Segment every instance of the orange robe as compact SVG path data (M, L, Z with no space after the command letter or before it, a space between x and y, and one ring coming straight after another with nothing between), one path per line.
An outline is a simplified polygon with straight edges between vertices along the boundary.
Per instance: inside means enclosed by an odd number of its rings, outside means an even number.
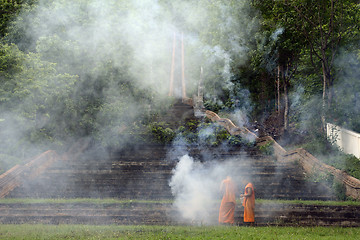
M234 222L234 216L236 201L235 194L235 190L236 188L233 182L230 178L226 178L228 179L223 180L220 187L221 192L223 192L223 196L220 207L219 212L219 223L226 223L233 224Z
M243 194L248 194L248 188L251 188L252 192L251 196L245 197L244 198L243 204L244 208L244 222L254 222L255 220L255 192L252 183L248 183L245 188L245 193Z

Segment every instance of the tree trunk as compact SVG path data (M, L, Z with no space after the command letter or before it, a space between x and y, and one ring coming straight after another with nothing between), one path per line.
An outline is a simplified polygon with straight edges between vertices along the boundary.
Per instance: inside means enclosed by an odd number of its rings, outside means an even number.
M326 92L327 78L325 66L324 62L322 62L323 78L323 86L322 103L321 118L322 126L322 130L325 131L326 127L326 118L325 114L326 104Z
M277 78L277 82L276 80L277 86L277 109L279 115L281 111L280 91L280 78L281 70L280 65L278 65Z
M289 106L288 89L288 83L284 78L284 130L287 130L288 128L289 119L288 121Z

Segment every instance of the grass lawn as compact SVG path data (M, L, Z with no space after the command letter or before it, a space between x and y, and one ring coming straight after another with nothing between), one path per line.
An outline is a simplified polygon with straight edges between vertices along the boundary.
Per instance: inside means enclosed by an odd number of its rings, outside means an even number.
M200 227L190 226L117 226L113 225L109 226L77 225L37 225L25 224L23 225L0 225L0 239L287 239L359 239L360 232L360 228L321 227L256 227L204 226Z
M32 224L0 224L0 239L348 239L360 239L360 228L322 227L249 227L227 226L147 226L113 225L54 225ZM143 203L171 203L171 200L152 201L111 199L0 199L0 204L10 204L14 203L33 204L43 203L52 204L61 204L88 203L97 205L116 204ZM359 205L360 202L356 201L340 202L342 201L304 201L298 200L294 201L284 200L266 200L258 199L256 204L293 204L316 205Z

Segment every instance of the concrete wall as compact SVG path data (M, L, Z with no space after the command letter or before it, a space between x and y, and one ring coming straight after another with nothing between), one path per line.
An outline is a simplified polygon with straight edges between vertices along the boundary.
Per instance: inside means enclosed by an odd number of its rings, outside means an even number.
M333 124L327 123L327 134L328 138L342 150L346 153L348 154L352 154L358 158L360 158L360 134L340 127Z

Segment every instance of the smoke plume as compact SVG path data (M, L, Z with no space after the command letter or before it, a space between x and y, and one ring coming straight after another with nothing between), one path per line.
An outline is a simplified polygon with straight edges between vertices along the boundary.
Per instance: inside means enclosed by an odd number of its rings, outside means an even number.
M241 159L233 159L220 162L213 159L207 159L207 162L201 162L187 155L185 155L180 157L177 165L173 170L173 175L169 184L171 188L173 196L175 197L174 203L174 207L185 222L196 224L216 224L218 221L218 210L222 196L220 192L220 182L228 176L231 176L235 183L241 183L241 179L243 175L241 167ZM239 192L237 192L237 197L239 197Z

